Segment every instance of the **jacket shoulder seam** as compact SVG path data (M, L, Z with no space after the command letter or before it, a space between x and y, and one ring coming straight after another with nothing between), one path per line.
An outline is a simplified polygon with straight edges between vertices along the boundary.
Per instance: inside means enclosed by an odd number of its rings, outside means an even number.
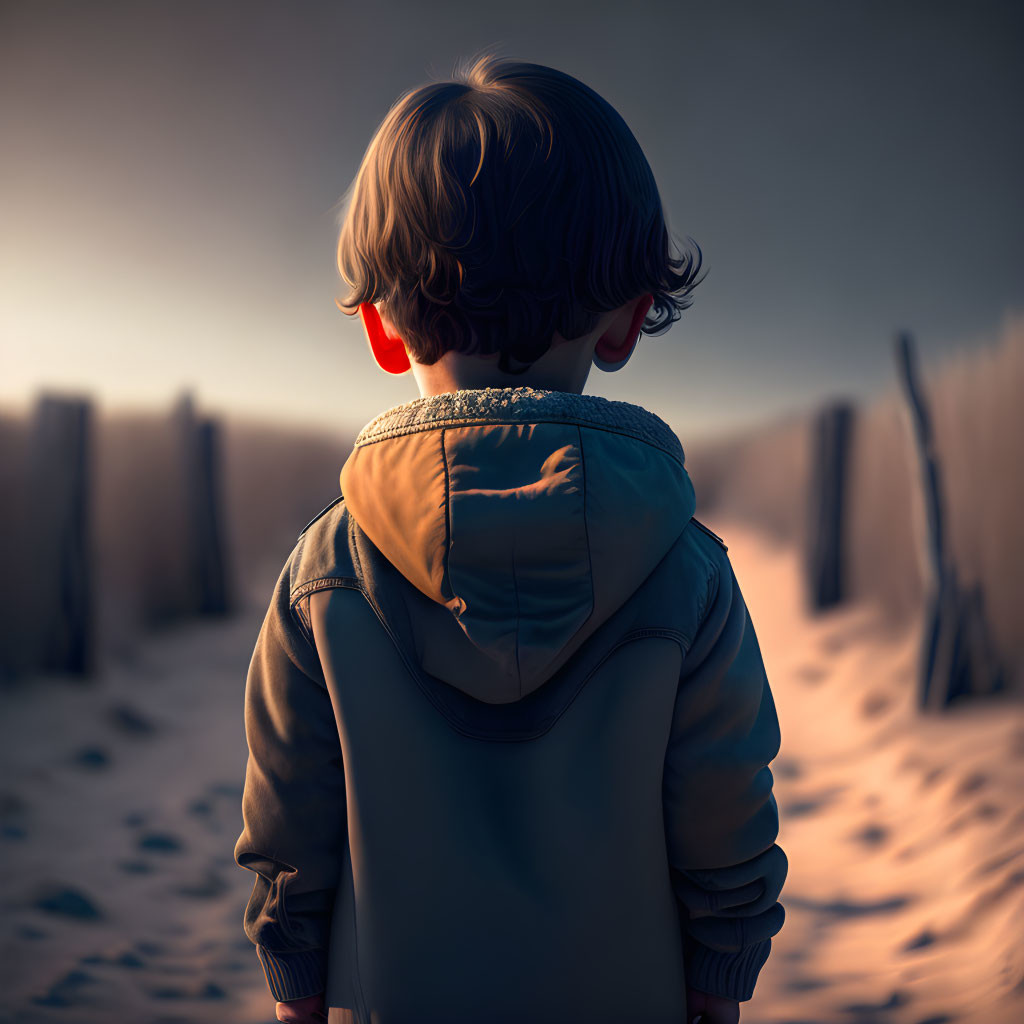
M328 512L335 507L338 503L342 501L344 496L340 494L334 499L306 524L297 536L297 540L301 538L305 533L312 526Z
M699 529L708 536L712 538L723 550L728 551L728 548L723 539L694 516L690 521Z
M317 591L332 588L343 588L362 589L358 581L351 577L335 577L331 576L307 581L293 588L289 595L289 611L299 626L304 638L312 649L317 650L310 617L308 598Z
M705 567L704 585L698 599L697 620L695 631L699 629L717 593L725 566L729 563L728 548L720 537L703 524L695 517L691 516L687 524L696 526L698 531L697 535L691 534L691 543L696 549ZM713 547L698 539L702 533L713 542ZM688 530L684 529L682 536L686 536Z
M335 576L331 575L307 580L293 587L290 593L290 605L294 605L304 597L315 591L332 588L363 589L359 580L350 576Z

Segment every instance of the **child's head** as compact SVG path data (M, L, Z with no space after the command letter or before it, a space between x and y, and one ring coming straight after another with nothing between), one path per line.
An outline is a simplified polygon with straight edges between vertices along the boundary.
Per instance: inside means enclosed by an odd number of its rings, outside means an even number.
M448 352L497 357L502 373L522 373L549 350L554 340L580 338L608 321L608 312L645 297L632 320L648 334L664 333L690 303L702 259L698 245L673 258L661 200L649 164L628 126L610 104L577 79L553 68L485 55L455 72L454 80L430 83L405 93L394 104L371 141L347 197L338 244L338 268L351 290L337 305L348 314L372 312L375 303L417 364L433 365Z

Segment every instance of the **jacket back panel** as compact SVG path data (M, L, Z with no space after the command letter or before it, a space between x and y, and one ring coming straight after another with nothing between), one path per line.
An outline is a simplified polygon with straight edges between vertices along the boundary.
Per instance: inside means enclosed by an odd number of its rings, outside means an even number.
M665 757L682 664L715 582L713 540L688 528L646 581L540 690L514 705L487 706L418 671L406 610L421 597L370 543L341 503L310 537L300 574L326 585L312 587L306 612L335 711L345 766L349 845L334 912L327 994L329 1005L351 1007L362 1020L385 1024L425 1020L423 1006L436 1007L437 1021L476 1021L485 1005L489 1021L635 1020L677 1022L685 1015L685 979L679 913L669 874L662 798Z

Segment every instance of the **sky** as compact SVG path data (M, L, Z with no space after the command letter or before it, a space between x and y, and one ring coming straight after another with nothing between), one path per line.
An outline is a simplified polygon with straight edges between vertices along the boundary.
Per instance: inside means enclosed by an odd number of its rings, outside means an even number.
M25 406L41 389L90 394L105 407L167 407L187 387L202 410L346 431L419 394L412 376L390 377L373 364L359 320L346 318L333 303L345 289L334 264L339 204L379 123L403 90L449 76L457 60L493 46L506 56L559 67L596 89L624 116L651 163L674 238L699 242L708 274L681 320L662 336L644 339L627 368L613 375L592 370L586 392L645 405L691 436L735 429L841 397L867 400L892 384L892 334L902 327L915 332L926 367L953 352L992 342L1005 318L1024 311L1024 5L1017 2L885 0L859 2L522 0L504 5L461 2L220 2L0 0L0 406Z

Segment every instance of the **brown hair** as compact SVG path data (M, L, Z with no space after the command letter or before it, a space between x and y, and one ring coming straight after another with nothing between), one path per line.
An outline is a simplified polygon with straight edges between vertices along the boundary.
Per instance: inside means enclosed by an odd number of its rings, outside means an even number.
M576 78L552 68L486 54L456 67L452 81L433 82L405 92L392 106L366 150L342 214L337 256L338 269L351 290L337 306L351 316L362 302L377 303L419 363L435 363L447 350L484 354L499 352L502 372L523 372L549 348L555 331L570 340L594 329L600 314L648 293L655 296L642 328L646 334L663 334L689 305L702 259L696 243L679 258L672 258L662 203L649 164L628 126L610 104ZM512 369L510 358L527 365Z

